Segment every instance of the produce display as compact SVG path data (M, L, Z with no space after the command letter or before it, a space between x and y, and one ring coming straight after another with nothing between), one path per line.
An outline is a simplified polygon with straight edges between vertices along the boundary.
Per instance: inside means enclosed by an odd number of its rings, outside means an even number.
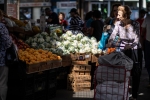
M17 38L17 37L12 34L11 35L12 39L15 44L16 44L18 49L23 49L30 48L30 46L24 42L22 40Z
M26 43L30 45L32 47L36 49L42 49L50 51L56 54L63 55L69 54L72 53L89 53L98 54L102 53L102 50L100 49L98 49L98 43L94 37L93 37L90 39L89 37L85 36L81 33L80 33L76 35L72 35L74 34L70 31L68 31L64 34L61 35L63 36L58 37L56 32L53 32L49 34L45 32L40 33L35 35L34 37L30 37L30 38L26 40Z
M36 50L32 48L28 48L24 50L19 49L21 50L18 51L19 59L23 61L24 61L28 64L32 64L46 61L53 60L61 60L61 57L56 55L57 54L54 54L51 52L44 50L40 49Z

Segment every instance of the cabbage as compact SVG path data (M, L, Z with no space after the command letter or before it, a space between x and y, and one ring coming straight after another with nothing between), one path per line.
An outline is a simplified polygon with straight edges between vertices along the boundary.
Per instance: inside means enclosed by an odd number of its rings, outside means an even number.
M73 41L74 40L76 39L76 35L72 35L71 37Z
M39 44L39 48L42 49L46 48L45 47L44 44Z
M46 37L45 41L48 42L49 42L51 38L49 37L50 36Z
M78 48L82 48L83 46L83 45L80 41L78 44Z
M72 36L74 34L70 31L67 31L66 34L68 36Z
M92 49L92 53L95 54L99 53L98 52L98 50L96 49Z
M36 37L32 39L32 42L37 42L38 38L37 40L37 37Z
M83 34L80 33L76 35L76 39L79 41L83 38Z
M63 44L61 42L57 41L56 44L57 47L61 46Z
M69 53L75 53L75 48L72 46L71 46L67 49L71 52Z
M37 42L42 43L45 41L43 38L39 38L38 37Z
M37 46L37 43L33 42L32 44L31 42L31 46L34 48L38 47Z
M98 49L98 54L101 54L102 52L102 50L100 49Z
M63 55L63 50L58 48L57 47L56 52L57 54L62 55Z
M85 52L82 48L81 50L80 48L79 53L85 53Z

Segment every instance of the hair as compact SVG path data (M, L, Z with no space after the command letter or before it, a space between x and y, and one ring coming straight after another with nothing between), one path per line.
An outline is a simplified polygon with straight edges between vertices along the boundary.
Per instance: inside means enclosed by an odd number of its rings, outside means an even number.
M46 9L45 7L45 11L51 11L51 9L47 7Z
M122 21L124 25L131 24L130 16L132 12L131 11L130 7L126 5L124 6L120 6L118 7L118 11L122 11L123 13L123 15L124 19Z
M88 11L90 12L87 12L85 16L85 20L86 20L90 19L93 15L93 11Z
M101 11L97 10L94 10L93 13L93 17L96 18L101 18Z
M118 11L122 11L123 13L123 17L126 19L130 19L131 11L130 7L126 5L124 6L120 6L118 7Z
M114 7L115 7L119 8L118 7L122 5L118 3L117 3L113 5L111 10L110 17L114 18L115 17L113 12L115 11L113 11Z
M63 18L65 18L65 14L62 12L60 12L58 16L61 14L62 14Z

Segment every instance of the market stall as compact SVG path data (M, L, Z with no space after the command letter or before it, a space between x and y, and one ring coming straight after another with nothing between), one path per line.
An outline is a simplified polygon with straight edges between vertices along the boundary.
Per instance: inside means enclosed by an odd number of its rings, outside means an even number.
M42 32L38 26L32 26L30 22L22 21L15 18L11 17L5 15L5 19L6 25L13 40L13 43L16 45L19 59L19 61L13 65L10 69L9 75L8 90L8 100L17 97L18 100L24 100L33 99L35 100L41 98L49 99L55 96L57 88L67 87L65 89L76 91L91 90L93 86L93 78L95 67L98 65L97 60L100 55L107 53L98 48L98 43L94 37L89 38L82 33L75 35L70 31L63 33L62 27L58 25L48 25L46 32ZM65 83L62 87L63 81Z

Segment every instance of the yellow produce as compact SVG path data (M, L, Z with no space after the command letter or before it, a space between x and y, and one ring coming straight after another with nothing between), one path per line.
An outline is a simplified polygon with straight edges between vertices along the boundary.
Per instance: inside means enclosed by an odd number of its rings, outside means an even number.
M32 64L46 61L53 60L61 60L61 57L56 55L57 54L54 54L51 52L44 50L41 49L37 50L30 48L28 48L24 50L19 49L18 53L19 57L20 60L24 61L28 64Z

